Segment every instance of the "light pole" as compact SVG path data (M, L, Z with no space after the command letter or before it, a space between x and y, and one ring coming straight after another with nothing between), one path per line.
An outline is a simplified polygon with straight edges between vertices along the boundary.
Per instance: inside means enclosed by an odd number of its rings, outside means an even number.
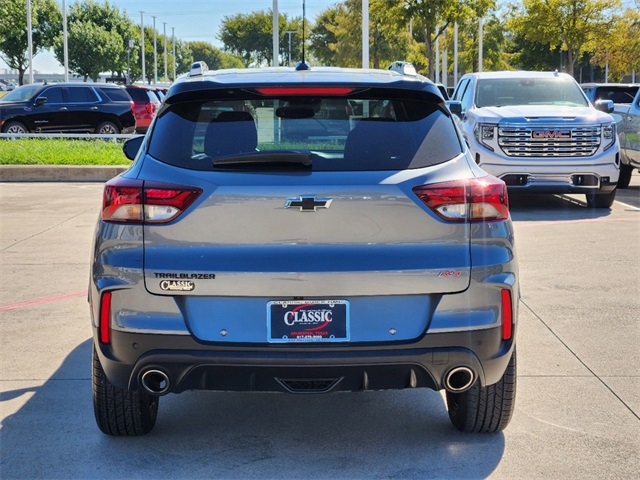
M166 26L166 22L163 22L164 34L164 77L167 81L168 79L168 74L167 67L168 69L167 56L167 45Z
M369 69L370 54L369 56L369 0L362 0L362 69Z
M478 47L479 51L478 58L478 72L481 73L483 72L483 19L481 16L479 20L478 39Z
M273 40L272 39L273 47L273 55L272 66L276 67L279 66L279 19L278 4L278 0L273 0L273 6L272 10L273 16L272 22Z
M126 84L131 84L130 75L130 68L131 70L130 63L130 53L132 48L134 47L135 43L133 39L129 39L128 41L127 58L127 79Z
M153 20L153 24L154 44L154 76L153 83L155 84L157 81L157 54L156 33L156 16L152 16Z
M173 80L175 83L176 77L176 54L175 33L175 27L172 27L172 36L173 56Z
M141 17L141 39L142 39L141 43L142 59L142 74L143 84L146 80L145 63L145 43L144 26L144 22L143 17L144 11L140 11Z
M66 0L62 0L63 12L63 45L64 67L64 81L67 82L69 81L69 76L68 53L68 42L67 19L67 15Z
M34 80L33 71L33 53L32 30L31 5L31 0L27 0L27 23L28 45L29 72L29 83L33 84Z
M297 33L297 31L285 31L284 33L288 35L288 66L291 66L291 57L292 39L292 35Z

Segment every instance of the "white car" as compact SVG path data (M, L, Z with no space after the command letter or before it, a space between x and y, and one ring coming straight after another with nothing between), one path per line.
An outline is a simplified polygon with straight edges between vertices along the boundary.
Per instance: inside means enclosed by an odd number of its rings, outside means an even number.
M594 108L572 76L556 72L489 72L468 74L462 77L448 106L458 115L458 124L476 161L483 169L504 181L510 190L543 193L585 193L589 207L608 208L613 204L620 172L620 158L615 121L609 113L613 111L613 101L599 100Z

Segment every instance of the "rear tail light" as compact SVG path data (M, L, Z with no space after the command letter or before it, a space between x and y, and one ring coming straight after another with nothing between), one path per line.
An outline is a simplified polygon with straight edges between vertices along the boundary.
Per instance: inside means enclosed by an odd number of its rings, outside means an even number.
M501 291L502 309L502 339L506 341L512 339L513 329L513 321L512 304L511 293L508 289L504 289Z
M131 109L132 113L136 114L135 113L135 105L134 101L131 101L130 104Z
M112 292L104 292L102 296L100 307L99 328L99 338L100 342L106 344L110 343L110 324L111 308Z
M444 220L454 222L466 222L499 221L509 219L507 188L504 182L492 176L418 186L413 188L413 192L435 213Z
M103 200L102 220L109 222L144 223L166 223L175 219L189 207L198 197L202 192L202 188L183 186L116 178L105 185Z
M146 105L146 109L147 111L150 115L154 115L156 111L156 109L155 104L151 103L147 103Z

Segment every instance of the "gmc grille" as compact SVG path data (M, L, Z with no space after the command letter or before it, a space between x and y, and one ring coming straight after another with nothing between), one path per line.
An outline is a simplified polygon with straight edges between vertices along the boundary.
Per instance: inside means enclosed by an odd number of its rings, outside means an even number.
M533 127L505 126L498 128L498 144L505 154L512 157L585 157L593 155L599 148L601 141L601 126L583 127L568 127L564 126L552 127Z

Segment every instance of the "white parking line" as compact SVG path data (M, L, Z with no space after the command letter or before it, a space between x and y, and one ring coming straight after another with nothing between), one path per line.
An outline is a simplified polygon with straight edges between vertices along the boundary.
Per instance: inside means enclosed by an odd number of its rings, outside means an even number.
M617 200L614 200L614 202L619 204L634 211L640 211L640 208L634 206Z

